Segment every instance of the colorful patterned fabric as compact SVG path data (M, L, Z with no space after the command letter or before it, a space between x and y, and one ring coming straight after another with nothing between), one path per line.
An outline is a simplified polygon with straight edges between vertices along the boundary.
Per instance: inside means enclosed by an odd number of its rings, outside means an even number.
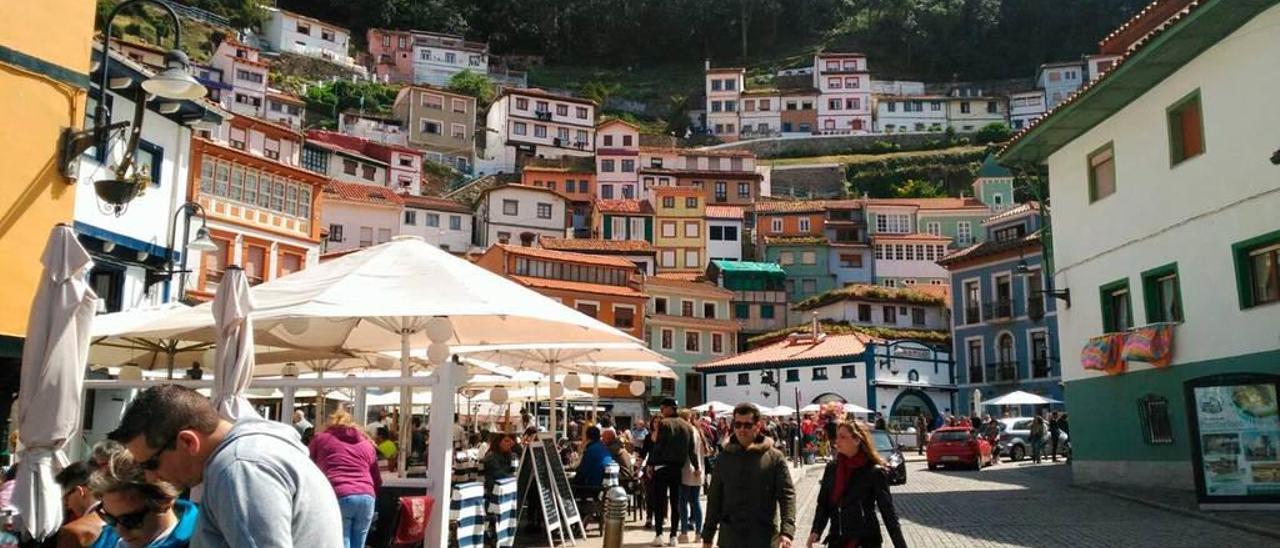
M1174 324L1168 323L1160 323L1134 329L1128 332L1124 344L1122 358L1127 361L1138 361L1150 363L1154 367L1161 368L1168 367L1172 359L1172 341Z
M1126 364L1122 358L1121 353L1123 349L1125 335L1121 333L1111 333L1091 338L1082 349L1081 356L1082 367L1087 370L1102 371L1111 375L1122 373L1126 370Z

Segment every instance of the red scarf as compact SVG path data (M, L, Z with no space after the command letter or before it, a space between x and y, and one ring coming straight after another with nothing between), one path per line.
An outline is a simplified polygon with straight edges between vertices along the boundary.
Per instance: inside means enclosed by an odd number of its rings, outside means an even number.
M838 505L851 480L854 473L868 463L868 459L864 451L860 451L851 457L838 452L835 480L830 501L830 503Z

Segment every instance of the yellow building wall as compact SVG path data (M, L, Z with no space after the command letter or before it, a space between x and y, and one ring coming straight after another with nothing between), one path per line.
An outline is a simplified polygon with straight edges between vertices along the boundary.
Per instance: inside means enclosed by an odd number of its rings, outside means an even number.
M4 257L3 281L0 285L0 336L25 337L27 317L41 267L39 262L48 234L55 223L72 223L75 188L60 175L56 162L59 134L64 127L82 127L86 90L59 77L44 67L21 67L33 58L87 78L90 62L95 2L86 0L0 1L0 65L0 195L0 257Z

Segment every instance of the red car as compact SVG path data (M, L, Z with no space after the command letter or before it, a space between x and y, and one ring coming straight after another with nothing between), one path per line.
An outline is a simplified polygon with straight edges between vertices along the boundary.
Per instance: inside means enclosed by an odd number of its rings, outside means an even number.
M929 470L935 470L941 465L965 465L977 470L994 462L991 443L977 435L973 429L968 427L942 427L932 433L926 447L927 462Z

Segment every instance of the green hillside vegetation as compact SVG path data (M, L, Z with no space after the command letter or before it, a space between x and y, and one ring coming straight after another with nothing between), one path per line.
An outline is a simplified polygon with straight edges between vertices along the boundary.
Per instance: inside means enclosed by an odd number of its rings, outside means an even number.
M939 330L920 330L874 327L855 325L848 322L820 321L820 326L823 332L829 335L838 335L858 333L876 338L892 340L907 339L934 344L951 345L951 337L949 331ZM750 337L747 341L748 348L755 348L776 342L793 333L802 332L808 332L811 328L809 324L790 327Z

